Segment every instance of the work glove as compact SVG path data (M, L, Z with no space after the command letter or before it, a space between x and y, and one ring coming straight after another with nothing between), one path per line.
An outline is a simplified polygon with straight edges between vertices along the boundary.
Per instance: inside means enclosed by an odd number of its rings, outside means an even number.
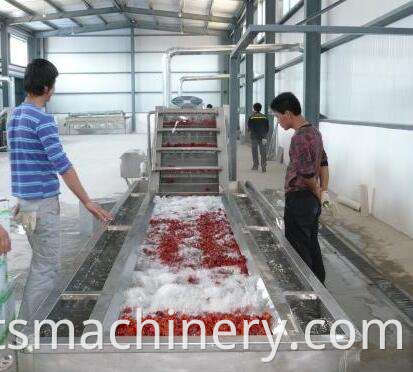
M330 199L329 195L327 191L322 191L321 194L321 204L324 209L330 211L333 216L336 216L338 213L338 208L336 203Z
M327 191L322 191L321 194L321 203L323 207L327 207L329 206L331 201L330 202L330 198L329 195Z

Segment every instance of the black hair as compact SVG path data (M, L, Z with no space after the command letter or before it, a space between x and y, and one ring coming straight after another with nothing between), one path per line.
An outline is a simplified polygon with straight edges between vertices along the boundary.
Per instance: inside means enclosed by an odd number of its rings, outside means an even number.
M213 108L212 104L207 104L206 108L210 109Z
M261 112L262 106L260 103L255 103L253 106L254 111L259 112Z
M297 116L301 114L302 111L300 102L294 94L290 92L285 92L280 94L272 101L271 105L271 109L276 112L283 114L287 111L289 111Z
M57 68L50 62L44 59L35 59L29 63L26 69L24 79L24 88L27 93L32 94L36 96L40 96L44 94L44 87L48 87L50 89L55 85L56 79L59 74Z

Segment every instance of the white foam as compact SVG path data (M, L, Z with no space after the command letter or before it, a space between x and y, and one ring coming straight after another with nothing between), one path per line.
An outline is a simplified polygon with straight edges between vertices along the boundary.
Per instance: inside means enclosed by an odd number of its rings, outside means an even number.
M136 265L137 269L134 273L131 283L131 287L124 294L125 306L136 307L141 307L144 314L171 310L191 315L195 315L210 312L230 313L239 310L249 314L260 314L266 309L268 304L265 287L258 276L241 274L239 267L235 266L208 269L202 268L198 269L186 268L178 270L165 265L152 256L141 254ZM152 218L171 218L186 221L195 219L202 213L223 209L223 205L220 197L173 197L168 198L154 197L155 205ZM184 239L179 248L179 252L185 263L194 263L200 267L200 251L192 246L198 237L195 233L195 237ZM157 241L144 242L144 247L152 249L157 247ZM223 245L233 237L225 236L219 241ZM240 256L228 251L228 256L233 257Z
M201 314L207 312L216 312L229 313L240 310L253 314L261 313L267 304L266 298L263 294L263 290L258 276L245 276L238 271L230 275L219 274L221 268L212 270L205 269L195 270L188 268L174 273L167 266L136 272L133 279L134 286L125 292L125 305L132 307L142 307L144 314L172 309L176 312L180 312L190 315ZM195 283L188 282L189 278L196 279ZM235 267L231 267L229 271L233 271Z

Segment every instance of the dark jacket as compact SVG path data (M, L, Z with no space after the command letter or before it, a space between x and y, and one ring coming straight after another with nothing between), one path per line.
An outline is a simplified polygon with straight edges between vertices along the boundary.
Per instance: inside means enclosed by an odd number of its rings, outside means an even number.
M249 118L247 124L252 137L260 139L267 137L269 129L269 122L267 116L263 114L258 112L254 112Z

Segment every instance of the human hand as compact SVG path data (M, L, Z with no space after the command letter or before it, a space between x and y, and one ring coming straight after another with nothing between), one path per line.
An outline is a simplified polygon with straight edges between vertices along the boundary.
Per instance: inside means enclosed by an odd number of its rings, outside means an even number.
M322 191L321 196L321 204L324 209L327 210L335 217L339 214L339 209L336 203L337 202L335 202L331 200L327 191Z
M10 238L6 230L0 225L0 254L5 254L11 250L11 243Z
M329 207L329 206L331 202L329 195L327 191L322 191L321 194L321 203L323 207Z
M19 213L20 211L20 204L19 206L18 202L12 210L12 219L15 219Z
M267 138L263 138L262 141L263 145L267 145L267 141L268 142Z
M113 215L109 212L108 212L96 203L90 201L86 203L85 202L85 206L88 211L99 220L104 223L108 223L113 220Z

